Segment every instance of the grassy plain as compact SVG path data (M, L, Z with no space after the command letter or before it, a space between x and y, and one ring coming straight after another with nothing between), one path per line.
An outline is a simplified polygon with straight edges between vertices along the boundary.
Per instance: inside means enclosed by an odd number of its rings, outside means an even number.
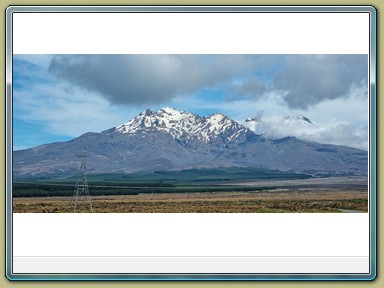
M166 172L121 174L88 175L89 190L92 200L93 211L99 213L236 213L301 212L366 212L368 208L368 177L361 176L313 177L309 175L284 172L254 168L224 168L220 169L196 169ZM17 213L29 212L66 213L73 212L73 196L75 188L75 178L28 180L28 179L13 181L13 211ZM90 212L89 208L85 205L80 205L79 212Z
M217 192L195 193L164 193L129 195L97 196L92 196L93 211L97 213L275 213L294 212L298 213L305 212L367 212L368 196L367 191L357 190L329 189L319 190L307 189L301 190L277 189L269 192ZM31 197L27 198L13 198L13 212L60 213L73 213L73 197ZM84 205L79 207L81 212L89 212L88 207Z

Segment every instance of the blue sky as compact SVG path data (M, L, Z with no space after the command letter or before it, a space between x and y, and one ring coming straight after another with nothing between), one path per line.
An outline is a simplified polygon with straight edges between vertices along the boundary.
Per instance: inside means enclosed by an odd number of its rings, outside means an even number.
M126 122L147 108L155 111L167 106L198 114L202 116L220 112L240 122L249 117L257 117L265 134L271 138L284 137L288 133L296 137L319 142L353 146L362 149L367 149L368 122L367 55L13 55L13 140L14 150L29 148L48 143L69 140L88 132L100 132ZM305 115L317 124L308 131L303 126L284 128L284 116Z

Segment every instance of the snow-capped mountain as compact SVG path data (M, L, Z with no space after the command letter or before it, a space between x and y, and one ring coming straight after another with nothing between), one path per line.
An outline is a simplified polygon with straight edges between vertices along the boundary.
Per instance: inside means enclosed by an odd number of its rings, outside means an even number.
M122 133L134 134L139 132L160 131L168 133L175 139L186 141L194 139L208 143L213 142L216 138L220 138L226 143L235 142L249 134L251 134L251 131L228 117L219 113L216 113L207 117L201 117L198 115L183 111L180 111L173 108L166 107L156 112L147 109L128 122L122 125L116 127L116 130Z
M312 125L317 124L305 116L301 115L293 116L287 115L289 116L284 117L284 119L275 119L275 123L276 122L280 120L281 124L288 124L286 125L295 124L305 124ZM263 120L258 118L259 117L250 117L245 120L244 126L251 130L255 132L257 131L257 125L263 124Z
M368 152L350 147L322 144L301 140L294 137L285 137L269 139L254 132L226 116L218 113L205 117L171 108L163 108L156 112L147 109L126 123L99 133L87 133L70 141L47 144L32 148L13 152L13 177L44 177L70 175L75 175L78 169L78 164L74 155L85 151L89 155L87 165L89 173L128 173L138 171L151 171L178 170L196 168L240 167L255 167L285 171L310 173L327 172L351 175L367 175ZM257 122L257 118L246 122Z
M305 116L301 115L296 116L292 116L280 117L276 116L264 117L251 117L246 119L242 124L247 128L257 134L263 135L270 139L275 139L292 136L301 139L306 139L301 137L303 134L307 134L312 132L316 132L320 127L314 122Z

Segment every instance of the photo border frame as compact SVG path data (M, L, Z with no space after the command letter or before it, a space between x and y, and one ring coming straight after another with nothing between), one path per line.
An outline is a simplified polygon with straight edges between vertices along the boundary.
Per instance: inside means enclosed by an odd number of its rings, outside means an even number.
M376 180L377 176L376 149L376 117L376 63L377 59L376 52L376 9L371 6L10 6L6 12L6 269L8 279L13 280L141 280L221 280L371 280L376 277L377 263L376 255L377 251L377 234L376 230L377 222L377 201ZM370 176L369 181L371 189L369 196L370 230L370 273L359 275L340 274L336 275L332 274L320 275L313 274L309 275L305 274L224 274L181 274L124 274L120 275L112 274L39 274L12 274L12 180L12 122L12 57L13 53L12 38L12 13L42 13L74 13L78 12L99 13L138 13L142 12L161 13L264 13L272 12L276 13L319 13L323 12L328 13L332 12L339 13L370 13L370 52L369 56L370 114L369 120L370 124L369 138L370 148L369 164Z

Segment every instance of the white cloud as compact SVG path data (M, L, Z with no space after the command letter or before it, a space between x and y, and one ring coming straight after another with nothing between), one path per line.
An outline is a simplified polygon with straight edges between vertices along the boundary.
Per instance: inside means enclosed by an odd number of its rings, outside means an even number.
M53 55L16 55L14 59L25 61L32 65L25 65L15 62L17 70L15 75L20 77L19 87L14 88L14 97L15 117L23 120L41 124L50 134L76 137L86 132L99 132L126 122L146 108L154 110L169 106L203 115L220 112L239 122L256 115L259 119L257 133L263 133L272 138L295 136L301 139L325 143L351 146L367 150L368 114L367 83L361 81L366 75L366 69L362 72L361 67L365 65L364 56L336 57L311 57L283 55L259 55L253 57L245 55L224 55L212 57L205 55L196 56L190 55L155 55L143 57L132 56L123 58L116 56L79 58L78 64L75 56L55 57L56 61L52 64ZM303 114L317 123L310 126L306 125L287 123L284 116ZM331 87L336 87L333 94L321 95L330 92L316 81L316 77L326 83L331 76L343 81L331 81ZM222 95L213 94L215 89L223 91ZM312 90L319 90L311 96L306 94ZM303 80L307 73L309 82ZM302 62L306 59L314 62L312 63ZM347 75L341 75L344 68ZM303 101L299 106L295 101ZM87 72L91 67L95 71ZM319 64L321 69L315 69ZM213 95L209 94L211 88Z
M367 127L357 127L347 122L334 122L336 121L324 122L308 123L304 121L293 118L288 119L284 117L275 115L271 116L262 116L256 117L256 121L241 123L257 133L265 135L268 139L276 139L291 136L304 140L327 144L341 145L353 147L360 149L367 150L368 148L368 131Z
M122 110L116 106L112 106L102 97L93 93L85 92L83 90L61 84L49 85L40 84L35 86L33 85L27 90L17 91L17 97L14 97L14 105L16 108L15 118L34 123L38 123L43 126L46 131L54 135L62 135L76 137L87 132L100 132L123 123L135 115L136 109L131 110L126 107Z
M355 87L366 86L368 61L367 55L55 55L52 59L49 70L60 79L88 90L98 92L111 102L119 104L164 103L181 94L197 92L201 89L220 86L226 90L228 99L245 98L259 99L271 91L284 91L283 101L289 108L304 109L330 99L347 98Z
M50 65L53 55L39 54L17 54L13 56L14 59L26 61L33 64L44 68L48 68Z

